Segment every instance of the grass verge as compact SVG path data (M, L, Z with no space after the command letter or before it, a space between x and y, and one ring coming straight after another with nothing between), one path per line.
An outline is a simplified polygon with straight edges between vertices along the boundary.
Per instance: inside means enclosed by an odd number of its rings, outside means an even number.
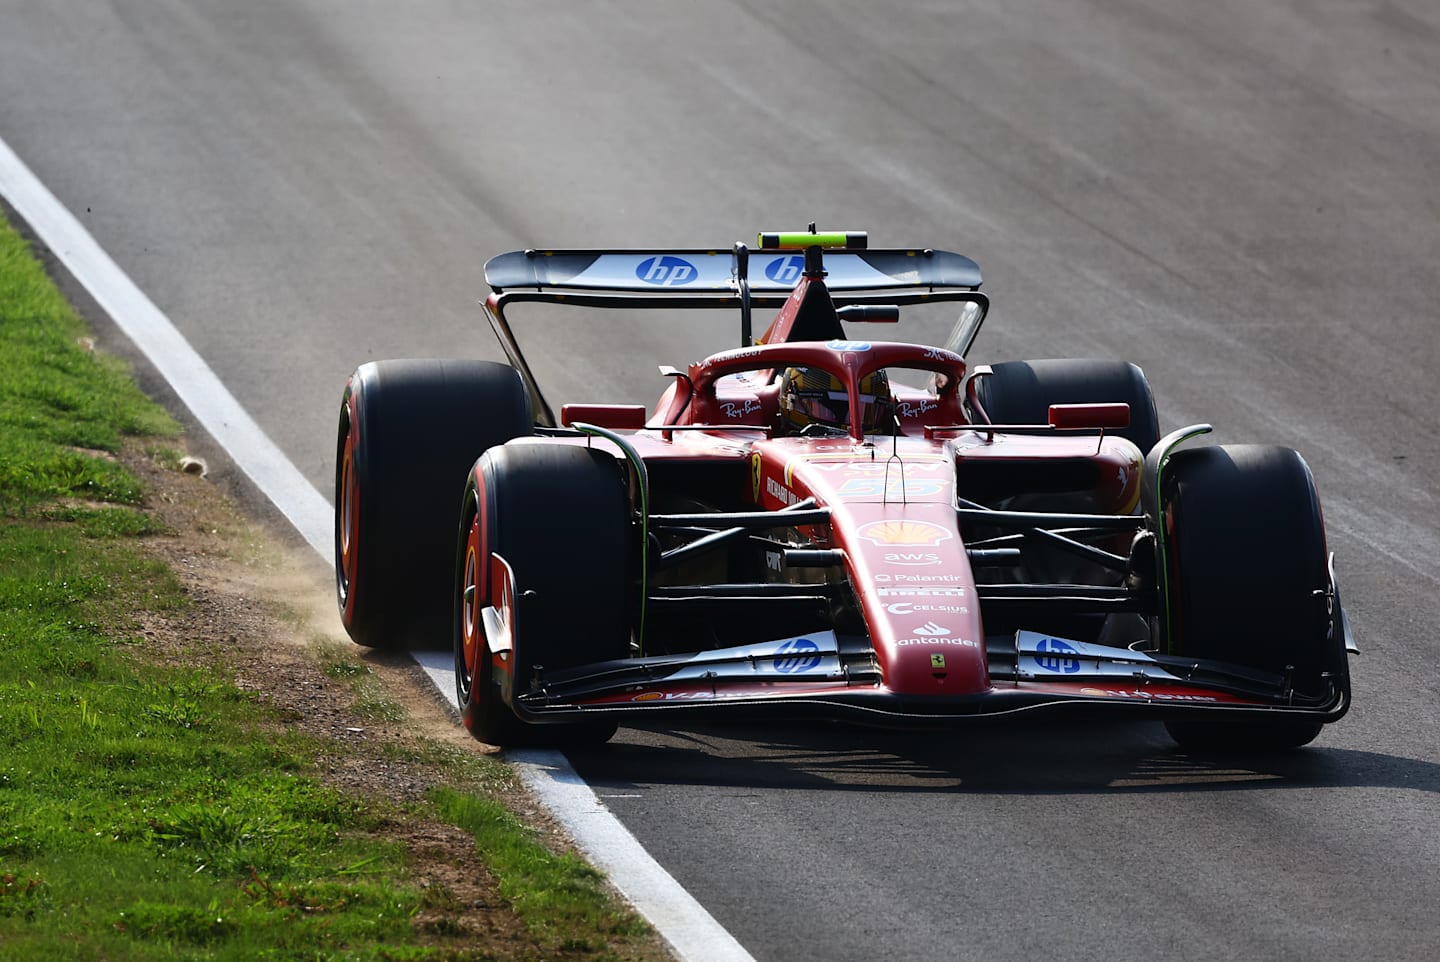
M642 922L612 899L598 874L573 855L557 854L503 803L508 774L477 754L433 744L386 749L406 764L422 762L434 784L413 797L348 787L324 776L359 749L295 722L298 714L238 684L227 653L179 629L162 651L147 626L195 617L193 592L151 547L179 535L152 511L145 487L124 461L147 448L150 467L173 472L183 440L174 421L142 395L121 363L95 352L83 326L14 231L0 221L0 570L0 940L6 960L95 959L659 959L665 955ZM359 724L404 723L404 706L376 688L359 656L324 648L311 654L315 677L332 683ZM453 878L418 868L417 825L451 839ZM488 881L496 896L474 897L469 876Z

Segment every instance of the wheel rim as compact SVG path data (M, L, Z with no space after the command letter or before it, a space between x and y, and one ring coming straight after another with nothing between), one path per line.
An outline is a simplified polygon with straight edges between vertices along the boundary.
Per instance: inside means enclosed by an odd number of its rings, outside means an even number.
M347 419L347 428L344 446L341 455L339 494L341 504L337 514L338 584L347 623L353 615L355 599L354 582L358 567L358 547L355 536L357 530L360 492L355 468L356 430L353 413Z
M479 666L478 657L484 645L480 614L484 600L481 595L480 541L481 537L479 512L471 516L467 534L466 553L461 582L461 630L462 648L460 661L461 669L461 693L466 701L473 699L473 690Z

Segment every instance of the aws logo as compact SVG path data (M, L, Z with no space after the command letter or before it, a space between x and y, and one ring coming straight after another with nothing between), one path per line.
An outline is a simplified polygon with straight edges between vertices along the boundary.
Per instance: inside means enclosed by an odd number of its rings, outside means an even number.
M884 561L890 564L912 566L933 566L941 564L941 558L938 553L928 552L889 552L884 555Z

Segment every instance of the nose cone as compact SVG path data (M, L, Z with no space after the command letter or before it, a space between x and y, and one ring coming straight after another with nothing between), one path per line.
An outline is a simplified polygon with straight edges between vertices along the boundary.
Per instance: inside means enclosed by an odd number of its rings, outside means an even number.
M903 694L953 695L981 692L990 688L973 574L949 504L856 505L856 515L871 515L856 525L846 544L854 581L887 689Z

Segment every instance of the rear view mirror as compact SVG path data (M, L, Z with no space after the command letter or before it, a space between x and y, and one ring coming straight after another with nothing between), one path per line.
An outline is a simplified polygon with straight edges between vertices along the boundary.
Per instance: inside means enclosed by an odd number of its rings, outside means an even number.
M576 423L586 423L606 428L625 430L638 430L645 426L647 415L646 407L639 405L603 404L564 404L561 411L561 423L565 426L570 426Z
M1118 429L1128 427L1130 422L1130 409L1128 403L1084 403L1082 404L1054 404L1049 406L1048 412L1049 424L1058 429Z

